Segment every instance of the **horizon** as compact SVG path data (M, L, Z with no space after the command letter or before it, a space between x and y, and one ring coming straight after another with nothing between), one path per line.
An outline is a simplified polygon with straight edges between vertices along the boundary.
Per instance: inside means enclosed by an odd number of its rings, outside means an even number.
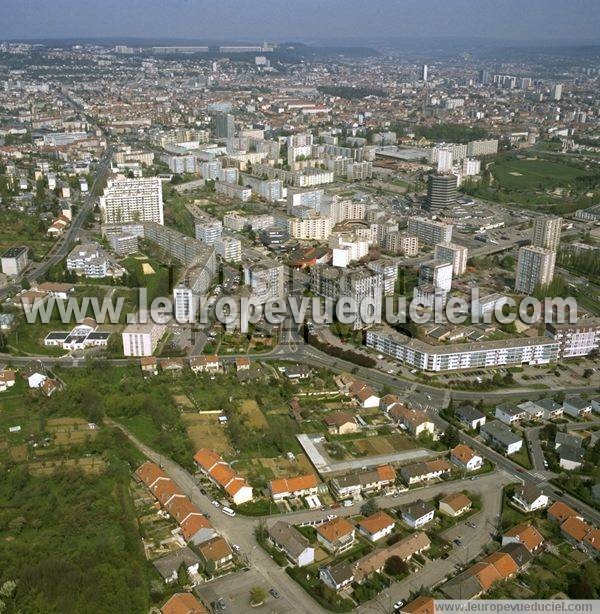
M242 0L233 0L225 6L185 0L170 0L168 8L153 1L132 0L125 6L115 0L105 0L99 3L85 0L73 5L67 0L55 0L50 14L42 0L5 0L0 10L0 39L17 41L127 39L211 40L218 31L220 40L244 40L295 41L309 43L356 41L364 43L464 39L465 46L477 41L510 44L527 42L533 45L600 44L600 36L594 24L600 22L600 4L591 0L576 0L567 4L559 0L530 0L526 14L522 14L522 4L517 0L506 0L499 4L491 0L455 0L451 3L434 0L408 0L400 4L391 0L379 0L367 9L357 0L332 0L325 6L312 0L285 7L273 0L249 3Z

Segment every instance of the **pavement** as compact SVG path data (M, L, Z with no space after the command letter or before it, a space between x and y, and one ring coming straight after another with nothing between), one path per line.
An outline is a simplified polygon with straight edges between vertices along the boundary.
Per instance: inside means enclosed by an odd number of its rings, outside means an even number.
M538 427L530 428L525 430L526 440L529 446L530 455L534 469L542 471L546 470L544 463L545 459L541 444L539 437L540 432L543 427Z

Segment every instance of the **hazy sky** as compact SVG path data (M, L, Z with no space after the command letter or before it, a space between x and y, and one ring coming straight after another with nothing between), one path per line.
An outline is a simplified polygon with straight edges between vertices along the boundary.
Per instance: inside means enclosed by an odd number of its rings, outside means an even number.
M210 0L0 0L0 38L161 37L167 38L220 39L257 41L312 40L350 37L367 39L440 36L459 37L477 37L524 41L600 40L600 0Z

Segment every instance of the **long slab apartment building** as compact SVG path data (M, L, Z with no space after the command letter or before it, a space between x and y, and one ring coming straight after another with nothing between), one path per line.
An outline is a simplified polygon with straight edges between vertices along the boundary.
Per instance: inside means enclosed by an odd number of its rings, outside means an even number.
M407 336L389 328L375 328L366 332L366 346L393 357L402 363L424 371L448 371L475 368L481 368L505 365L519 365L523 364L538 365L555 362L559 356L560 342L549 337L520 338L497 341L489 341L435 346Z

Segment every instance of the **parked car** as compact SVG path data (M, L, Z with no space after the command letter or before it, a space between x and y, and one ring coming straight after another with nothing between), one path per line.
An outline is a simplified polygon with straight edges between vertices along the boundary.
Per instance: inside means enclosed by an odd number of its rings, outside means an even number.
M279 599L280 595L275 589L271 588L269 591L269 592L273 598L278 599Z

